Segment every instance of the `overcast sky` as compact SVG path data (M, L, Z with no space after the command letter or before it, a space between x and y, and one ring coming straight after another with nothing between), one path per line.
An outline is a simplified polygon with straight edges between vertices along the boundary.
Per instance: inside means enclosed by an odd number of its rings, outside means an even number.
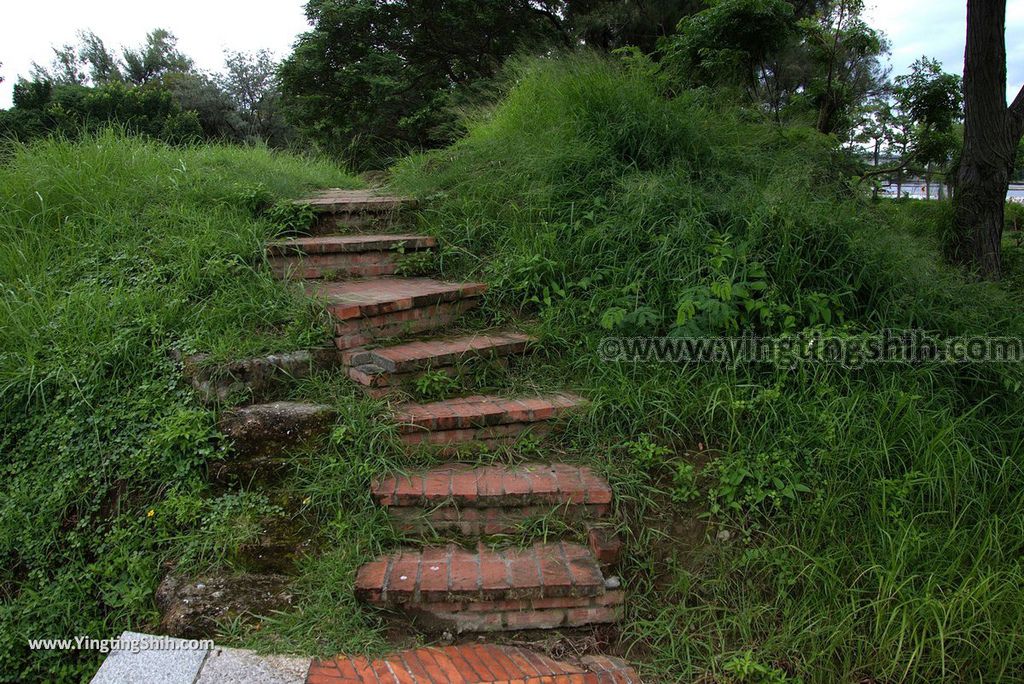
M5 80L0 86L0 109L11 106L11 88L18 76L27 76L33 61L48 64L53 56L50 46L76 41L76 32L85 28L94 31L110 47L138 44L149 30L160 26L178 35L180 48L204 70L220 70L224 49L251 51L267 47L279 56L287 55L297 35L307 28L303 11L304 0L273 0L256 4L249 0L174 0L170 2L146 2L114 0L37 0L33 2L7 2L0 25L0 74ZM940 59L948 72L962 73L966 0L869 0L869 22L889 35L893 49L891 58L894 74L903 73L916 58L926 55ZM1024 81L1024 0L1008 0L1007 35L1010 99Z

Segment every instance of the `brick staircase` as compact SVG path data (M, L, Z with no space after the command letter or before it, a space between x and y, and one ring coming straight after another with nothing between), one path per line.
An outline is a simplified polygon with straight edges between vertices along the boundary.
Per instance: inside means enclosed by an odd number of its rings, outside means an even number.
M439 372L451 377L457 376L464 365L482 361L504 365L510 356L524 354L532 340L528 335L515 332L497 332L413 341L388 347L363 349L345 354L349 377L363 386L370 395L377 397L384 396L393 388L409 384L428 372Z
M567 522L595 521L608 517L613 495L608 484L589 469L560 464L551 465L529 464L517 467L505 466L485 466L476 468L463 464L452 464L423 473L389 477L375 481L372 486L373 499L386 509L394 527L406 535L455 534L468 538L512 533L531 519L552 516Z
M318 278L365 277L392 275L398 270L400 256L428 250L436 246L434 238L412 235L341 235L335 236L316 236L274 241L267 245L267 257L273 271L277 277Z
M364 565L358 572L354 588L357 598L386 610L403 613L425 631L460 633L584 627L618 622L623 613L624 593L617 577L605 575L617 560L619 544L606 530L613 504L610 485L589 468L557 462L514 465L447 464L424 472L380 476L372 485L372 496L410 545ZM535 340L515 330L453 335L446 330L480 304L486 285L398 276L401 255L436 249L435 238L393 231L406 199L367 192L330 190L307 200L319 216L313 236L269 242L266 257L277 278L299 280L308 294L322 304L335 321L334 349L240 361L226 379L195 374L192 381L204 398L215 402L242 388L261 401L284 379L301 376L313 369L341 365L350 379L374 397L396 394L390 408L401 440L411 449L435 448L445 455L470 442L497 445L546 434L587 402L568 392L526 397L470 395L429 403L401 401L400 389L429 372L458 378L465 364L502 363L527 353ZM565 665L526 651L479 645L479 651L429 649L430 659L404 653L382 661L348 658L314 662L306 681L315 682L412 681L429 682L640 682L634 671L621 662L600 657L586 664ZM281 450L331 426L330 409L297 401L247 405L224 413L222 429L241 448L257 454L257 466L267 472ZM535 520L579 538L580 530L589 530L588 545L546 534L543 542L511 546L498 535L526 534ZM228 474L237 480L259 481L252 468ZM447 536L441 545L432 545L439 535Z

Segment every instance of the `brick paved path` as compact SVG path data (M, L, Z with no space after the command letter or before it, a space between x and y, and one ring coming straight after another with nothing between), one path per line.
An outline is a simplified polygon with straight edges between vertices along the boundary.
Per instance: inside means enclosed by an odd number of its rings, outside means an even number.
M513 466L451 463L427 471L377 478L370 493L407 540L427 539L437 532L458 536L462 543L439 546L415 543L378 558L359 570L352 592L367 603L407 614L423 631L459 633L579 627L621 620L625 595L618 578L607 575L622 545L600 523L612 514L613 500L610 485L588 468L568 463L537 462ZM314 236L274 241L266 246L268 261L276 277L299 280L335 320L334 360L321 351L240 362L227 378L192 377L201 397L220 398L243 387L255 398L270 394L281 380L338 362L351 380L373 396L388 397L430 371L458 378L462 364L479 359L500 363L528 354L535 341L515 329L454 336L444 330L480 304L486 285L397 276L407 255L428 253L439 245L434 237L390 231L408 200L366 192L331 190L308 200L320 217ZM596 684L641 681L624 662L599 656L568 664L517 648L476 645L409 651L376 661L346 656L312 663L305 680L309 682L455 682ZM571 413L585 408L585 399L568 392L536 396L463 396L433 403L392 402L392 414L402 441L411 448L438 447L444 454L465 443L501 444L549 432ZM223 429L239 445L273 444L276 450L330 425L312 405L274 401L233 410ZM525 521L550 517L590 529L588 546L550 537L532 545L505 548L490 536L519 530Z

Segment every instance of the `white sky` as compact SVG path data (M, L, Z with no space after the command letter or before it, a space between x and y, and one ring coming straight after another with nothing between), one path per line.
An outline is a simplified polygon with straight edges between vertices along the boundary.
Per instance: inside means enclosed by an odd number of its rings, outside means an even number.
M111 48L140 43L147 31L159 27L171 30L179 39L179 47L204 70L220 70L224 48L248 51L267 48L280 57L287 55L297 35L306 29L303 0L270 0L255 3L250 0L174 0L170 2L145 2L117 0L36 0L36 2L7 2L0 23L0 75L0 109L11 106L11 89L18 76L27 76L33 61L48 65L53 55L50 46L76 42L76 32L85 29L94 31ZM895 74L903 73L916 58L926 55L939 59L949 72L962 73L966 0L869 0L868 22L886 33L894 45L891 59ZM1008 0L1007 37L1010 99L1024 81L1024 0Z
M942 62L947 72L962 74L966 28L966 0L868 0L867 20L870 25L885 32L892 44L891 62L894 75L905 73L916 59L926 55ZM1007 0L1006 36L1008 77L1008 99L1012 100L1024 81L1024 0Z

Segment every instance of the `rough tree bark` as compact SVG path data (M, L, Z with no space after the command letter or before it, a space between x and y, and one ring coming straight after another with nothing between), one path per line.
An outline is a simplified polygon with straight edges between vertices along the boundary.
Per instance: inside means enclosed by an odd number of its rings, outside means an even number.
M1004 227L1005 201L1018 144L1024 129L1024 88L1010 107L1006 107L1006 81L1007 77L1005 35L1006 0L967 0L967 37L964 78L965 117L964 148L956 178L954 200L954 233L947 250L950 260L974 269L984 278L999 279L1002 271L1001 244Z

